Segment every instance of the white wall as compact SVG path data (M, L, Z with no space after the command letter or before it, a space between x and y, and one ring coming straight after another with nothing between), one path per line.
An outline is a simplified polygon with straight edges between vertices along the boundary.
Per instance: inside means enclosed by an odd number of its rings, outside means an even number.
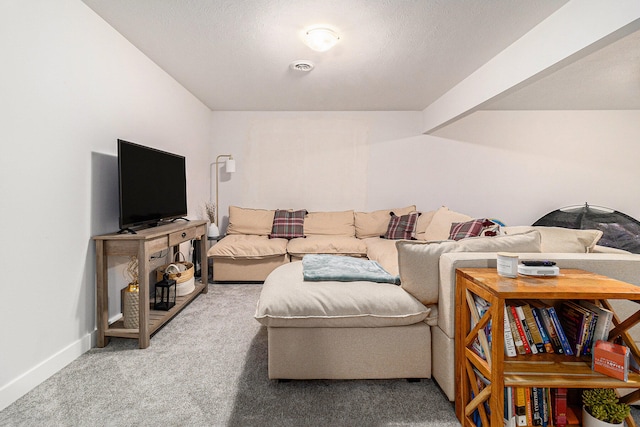
M214 112L212 114L213 158L219 154L232 154L236 160L237 171L233 174L226 174L221 166L219 187L220 221L225 227L229 204L246 207L273 209L280 208L303 208L309 210L367 210L414 203L415 193L399 192L392 185L396 173L403 174L403 165L396 160L413 155L402 150L389 156L387 150L395 150L395 143L402 148L405 138L421 134L421 112ZM371 178L388 176L390 182L373 192L368 188ZM372 165L372 160L382 164ZM386 147L381 151L379 145Z
M441 129L436 136L420 135L420 112L319 112L279 113L213 112L213 142L220 153L232 153L237 160L237 172L229 177L222 174L220 188L221 217L227 214L229 204L259 208L306 208L310 210L335 210L342 209L371 210L416 204L420 210L431 210L443 205L472 216L498 218L510 224L530 224L548 212L563 206L586 203L611 207L640 219L640 204L633 192L633 186L640 183L640 170L635 163L640 156L640 111L480 111ZM260 142L267 145L263 150L277 150L290 143L278 141L277 135L284 140L346 123L351 123L356 136L366 129L367 157L362 159L366 170L366 195L360 194L360 184L345 179L337 188L335 200L318 201L313 195L321 193L327 180L319 164L315 173L298 183L296 176L290 176L284 163L272 168L262 164L262 179L247 181L246 151ZM259 141L254 140L256 122L263 126L270 124L281 131ZM302 149L308 141L300 144L300 150L289 150L283 155L289 164L297 164L304 156ZM245 191L247 186L256 186L260 193L259 199L254 191ZM324 148L320 137L314 142L319 145ZM344 200L354 200L350 206Z
M81 2L77 0L4 1L0 9L0 49L3 65L0 69L0 123L3 153L0 157L0 220L2 280L0 303L0 410L89 348L95 326L95 251L91 236L118 230L116 139L122 138L187 156L189 216L198 217L197 207L208 197L208 164L210 129L210 111Z
M530 224L548 212L564 206L585 203L613 208L640 220L640 203L634 189L640 182L640 169L637 164L640 154L640 111L479 111L437 132L438 137L426 138L426 157L427 183L432 182L430 191L436 199L450 199L461 211L474 216L490 216L500 218L509 224Z

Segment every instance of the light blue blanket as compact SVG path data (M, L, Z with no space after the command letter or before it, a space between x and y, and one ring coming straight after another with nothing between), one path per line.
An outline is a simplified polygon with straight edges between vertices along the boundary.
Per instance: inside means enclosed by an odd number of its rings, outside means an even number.
M302 260L304 281L369 281L381 283L386 283L399 284L399 277L391 275L385 270L375 261L347 256L316 254L309 254L304 256Z

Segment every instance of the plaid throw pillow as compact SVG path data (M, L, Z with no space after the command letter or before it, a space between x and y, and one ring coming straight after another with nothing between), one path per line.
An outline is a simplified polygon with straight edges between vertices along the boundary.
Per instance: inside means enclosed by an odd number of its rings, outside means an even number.
M497 235L499 231L499 225L488 219L484 218L482 219L475 219L467 222L457 223L452 223L449 238L451 240L459 240L470 237L484 236L488 237Z
M306 210L291 211L285 210L276 210L274 216L271 234L270 233L269 238L281 238L290 239L300 237L305 237L303 228L305 215L308 214Z
M392 212L390 212L391 219L390 219L387 230L384 236L380 236L386 239L401 239L410 240L415 239L415 230L418 218L420 214L419 212L414 212L398 217Z

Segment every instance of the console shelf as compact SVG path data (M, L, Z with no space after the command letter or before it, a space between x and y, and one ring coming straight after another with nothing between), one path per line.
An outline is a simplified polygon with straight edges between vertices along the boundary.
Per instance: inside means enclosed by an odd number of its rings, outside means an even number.
M585 388L627 388L636 390L620 400L637 399L640 393L640 374L629 372L628 381L624 382L592 371L590 357L573 357L557 354L521 355L504 357L504 306L512 300L592 300L614 312L613 327L608 339L619 337L631 348L631 356L640 361L640 353L627 330L640 321L640 310L625 320L620 319L609 303L609 299L622 299L640 302L640 294L634 285L581 270L564 269L558 277L529 277L507 278L499 276L495 269L478 269L466 268L456 270L456 385L456 413L463 426L476 426L471 415L478 410L480 416L480 424L484 426L503 425L504 407L504 387ZM483 298L490 306L482 317L476 309L473 295ZM493 341L489 344L484 333L484 327L491 320ZM487 360L479 355L471 348L476 339L482 347ZM477 384L480 373L488 382L482 391ZM628 426L635 427L635 421L629 416L626 421ZM485 401L491 412L485 410Z
M200 293L207 293L207 222L203 220L194 220L184 223L173 223L152 228L140 230L135 234L122 234L114 233L93 237L96 243L97 297L97 347L103 347L108 344L108 337L116 337L138 339L140 348L148 348L150 340L150 336L176 315ZM176 252L179 244L199 237L201 248L201 276L205 282L196 282L194 291L188 295L176 297L176 305L168 311L153 310L149 295L150 284L149 279L151 273L149 263L150 255L166 249ZM121 320L108 324L108 305L107 258L114 255L127 256L136 256L138 260L140 314L138 329L125 329Z

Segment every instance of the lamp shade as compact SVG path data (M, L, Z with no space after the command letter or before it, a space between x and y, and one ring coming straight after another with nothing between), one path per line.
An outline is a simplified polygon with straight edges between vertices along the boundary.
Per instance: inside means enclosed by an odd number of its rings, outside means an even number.
M226 160L225 165L225 169L227 173L232 173L236 172L236 164L234 159L230 158Z

